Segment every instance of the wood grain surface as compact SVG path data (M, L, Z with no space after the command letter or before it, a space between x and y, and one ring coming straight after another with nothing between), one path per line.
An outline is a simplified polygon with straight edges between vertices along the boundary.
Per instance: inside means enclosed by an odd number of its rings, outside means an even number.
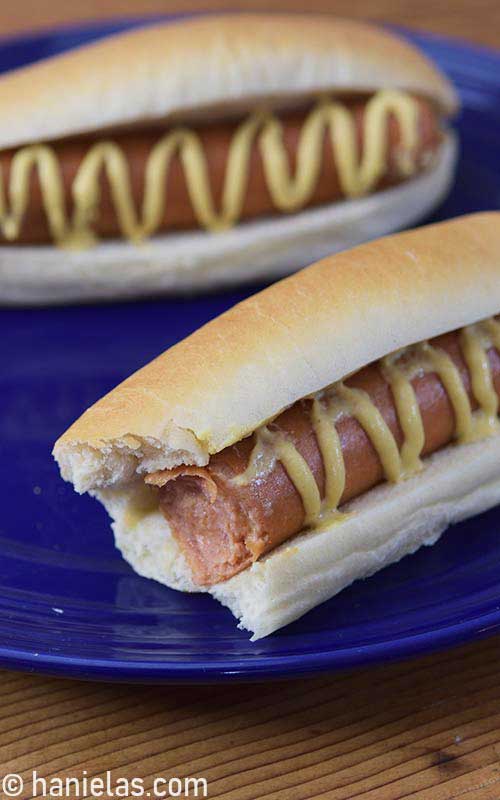
M208 787L208 797L229 800L310 800L322 797L331 800L401 800L406 797L415 800L498 800L500 796L500 687L498 677L500 638L493 639L443 654L362 672L275 684L218 687L142 687L92 684L5 673L0 686L0 772L21 774L25 782L23 797L32 797L31 777L33 769L44 779L104 775L110 769L114 778L143 778L146 791L152 791L154 777L205 777Z
M208 797L230 800L313 800L324 797L333 800L401 800L406 797L415 800L500 800L500 637L414 661L354 673L278 684L195 688L153 688L82 683L4 672L0 684L0 778L7 773L20 773L25 782L22 798L32 797L31 771L45 778L104 776L108 769L117 777L142 778L147 791L152 791L154 777L204 777L208 783ZM19 0L0 3L0 34L110 15L185 10L197 7L321 10L377 19L459 36L479 43L500 46L500 0L350 0L273 3L218 0L203 3L143 0L134 4L126 0Z
M500 48L500 0L272 0L135 0L53 0L3 0L0 4L0 34L75 21L102 18L116 15L129 16L135 14L162 13L200 9L226 9L317 11L384 21L461 37L480 43Z

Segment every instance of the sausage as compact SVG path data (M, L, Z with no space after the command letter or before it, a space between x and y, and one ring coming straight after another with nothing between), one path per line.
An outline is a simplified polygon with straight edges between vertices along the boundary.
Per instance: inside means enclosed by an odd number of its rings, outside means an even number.
M92 145L98 141L111 140L120 145L128 160L133 198L136 209L140 212L144 189L144 172L149 152L165 132L157 128L110 133L105 131L95 135L56 141L53 145L58 156L64 185L65 201L68 214L72 215L71 187L81 161ZM235 130L235 122L205 124L197 128L206 154L209 175L216 209L220 208L222 191L229 147ZM167 199L164 218L158 231L190 229L199 227L187 190L183 169L179 157L174 157L165 187ZM241 219L250 220L276 212L265 178L262 161L258 147L255 142L251 154L248 185ZM51 236L48 228L41 190L36 170L32 170L30 181L30 204L18 237L14 242L21 244L51 242ZM417 170L423 170L439 145L442 137L437 116L432 104L418 98L419 114L419 142L416 154ZM319 180L308 206L312 207L342 199L342 194L329 138L325 133L322 166ZM109 185L104 174L101 174L101 202L93 229L101 239L121 236ZM403 180L395 156L400 138L398 122L391 114L387 128L388 163L386 172L376 188L380 189ZM280 115L283 128L283 138L292 170L295 170L297 147L306 111ZM359 151L363 146L363 122L366 100L350 98L344 101L354 113L357 129ZM9 185L10 167L15 150L0 151L0 168L7 187Z
M237 486L231 481L246 468L254 443L253 435L213 456L205 468L181 467L162 473L158 482L160 507L190 566L195 582L201 585L209 585L228 578L246 567L257 558L296 534L304 527L305 515L302 500L282 464L278 460L270 473L245 486ZM345 488L340 505L361 495L384 480L384 475L379 456L361 425L351 416L340 418L336 426L341 444L346 474ZM425 435L423 457L438 450L453 440L455 424L453 407L439 378L434 372L415 376L412 382L422 417ZM267 427L285 432L309 465L323 498L325 480L322 458L310 418L311 400L302 400L283 412ZM403 438L390 386L383 376L379 364L375 363L360 370L345 381L345 385L364 390L381 413L400 448ZM474 410L478 407L471 393L471 380L460 348L458 331L434 338L431 343L447 352L457 367ZM492 347L488 353L495 391L500 397L500 354Z

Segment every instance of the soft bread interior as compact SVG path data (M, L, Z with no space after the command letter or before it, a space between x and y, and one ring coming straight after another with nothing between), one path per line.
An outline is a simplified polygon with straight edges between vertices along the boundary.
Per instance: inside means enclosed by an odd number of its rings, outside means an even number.
M426 544L433 544L450 524L484 511L500 502L500 435L471 444L450 446L427 459L422 473L398 484L384 484L344 507L348 516L321 529L305 532L284 544L240 574L209 589L211 594L230 609L240 622L240 626L252 632L252 640L259 639L288 624L358 579L368 576ZM139 574L184 591L196 590L190 578L189 571L164 518L158 510L145 511L140 484L136 481L131 486L104 490L96 493L112 517L116 543L125 558Z
M209 235L203 231L159 235L137 246L131 246L129 242L108 241L90 250L62 250L49 246L4 246L0 248L0 304L45 304L138 297L170 292L185 292L231 285L247 281L279 277L302 267L314 260L410 225L436 207L448 192L456 163L457 148L454 136L448 132L432 166L424 173L399 185L359 199L344 201L286 216L279 216L240 225L226 232Z

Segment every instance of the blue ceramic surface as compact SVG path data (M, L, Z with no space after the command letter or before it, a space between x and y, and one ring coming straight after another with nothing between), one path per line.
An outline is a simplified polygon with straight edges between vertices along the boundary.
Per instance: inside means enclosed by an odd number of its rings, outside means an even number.
M49 453L53 442L66 426L92 402L143 363L252 291L248 289L204 298L109 306L34 310L0 310L0 510L0 666L81 677L141 681L204 681L224 679L258 679L337 669L421 653L500 630L500 510L494 510L449 530L438 545L403 560L367 581L360 582L289 627L261 642L251 644L246 633L238 631L230 614L209 597L183 595L136 576L115 551L106 514L93 499L77 496L61 480ZM458 86L465 107L457 123L462 142L462 158L455 189L434 218L500 206L500 55L439 38L413 34L411 38L439 63ZM138 23L130 20L63 30L0 43L0 70L11 68Z

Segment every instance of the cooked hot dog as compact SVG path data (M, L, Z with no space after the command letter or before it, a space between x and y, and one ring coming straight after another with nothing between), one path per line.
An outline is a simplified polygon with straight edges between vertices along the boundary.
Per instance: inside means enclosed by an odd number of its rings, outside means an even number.
M63 475L79 492L93 492L111 514L117 546L139 574L185 592L202 587L224 604L257 639L293 621L355 581L368 576L424 546L433 545L446 528L500 503L500 215L496 212L470 216L389 237L327 258L242 302L173 347L133 375L87 411L56 443L54 451Z
M188 562L198 585L210 585L228 578L246 567L257 558L296 534L304 527L305 513L301 498L280 461L276 462L271 472L244 486L235 485L234 478L246 469L254 443L254 437L249 437L212 457L207 468L181 467L149 477L148 482L160 485L160 506ZM352 416L339 420L336 427L341 442L346 478L341 504L359 496L383 480L384 473L379 455L361 425ZM422 456L429 455L448 444L454 438L455 426L453 406L439 377L433 372L415 376L412 382L422 417L425 439ZM325 477L321 455L311 422L311 400L305 400L297 403L277 417L270 427L283 431L293 442L313 473L322 497L325 491ZM361 370L345 381L346 386L364 390L379 410L400 448L403 436L390 387L377 362ZM462 354L458 331L436 337L431 344L448 353L459 372L473 410L478 407L471 390L470 376ZM500 397L500 353L490 347L488 354L494 388Z
M118 143L125 154L130 172L133 203L139 214L144 195L144 176L148 156L165 131L155 128L112 133L62 140L53 143L59 163L63 181L65 205L70 218L73 212L72 185L83 158L95 142L110 141ZM235 132L237 122L220 122L196 128L206 156L209 179L215 207L220 208L229 147ZM165 210L158 231L195 228L200 226L191 201L181 160L178 155L173 159L164 188L166 197ZM275 213L276 209L267 184L257 138L252 147L248 181L241 218L247 220ZM20 244L52 242L52 236L47 223L47 215L38 171L34 168L31 173L29 206L15 241ZM423 170L431 160L442 139L437 113L433 105L426 100L418 99L418 142L415 154L416 172ZM306 206L312 207L338 200L344 197L329 137L325 132L319 177L312 196ZM109 183L103 171L100 180L101 198L94 214L92 229L98 237L108 238L122 235ZM391 115L386 128L387 148L387 169L374 190L399 182L405 177L397 161L400 133L398 121ZM295 170L298 142L307 111L280 115L283 128L283 139L292 174ZM363 152L363 124L367 98L342 99L342 103L354 114L357 132L359 153ZM0 151L0 168L8 187L14 150Z
M198 290L283 276L316 259L395 230L404 229L432 211L449 192L459 145L450 123L460 104L453 86L422 52L394 33L366 24L323 15L223 13L151 25L112 36L0 76L0 108L4 124L0 130L0 302L37 304L125 298Z

